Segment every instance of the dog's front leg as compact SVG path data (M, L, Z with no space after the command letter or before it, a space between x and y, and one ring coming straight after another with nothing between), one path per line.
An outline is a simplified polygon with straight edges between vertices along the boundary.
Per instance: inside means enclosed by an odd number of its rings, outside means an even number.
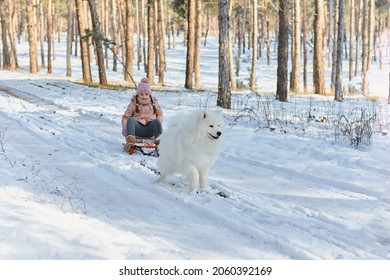
M196 190L199 186L199 174L198 170L194 165L190 164L189 163L186 167L185 173L189 183L191 190L192 191Z
M200 187L203 191L207 186L207 181L208 173L208 169L202 169L200 170L199 171L199 179Z

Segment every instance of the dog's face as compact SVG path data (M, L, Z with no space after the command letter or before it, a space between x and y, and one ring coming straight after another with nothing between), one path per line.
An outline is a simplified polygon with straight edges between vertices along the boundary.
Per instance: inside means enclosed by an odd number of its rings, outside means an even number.
M202 125L205 133L207 137L213 141L220 139L223 135L224 131L224 127L225 127L223 118L222 117L222 113L219 111L204 111L201 118Z

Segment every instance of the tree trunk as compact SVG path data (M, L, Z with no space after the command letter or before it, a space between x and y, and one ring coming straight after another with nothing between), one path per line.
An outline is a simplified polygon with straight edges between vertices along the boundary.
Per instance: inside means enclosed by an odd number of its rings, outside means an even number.
M333 20L334 14L333 16L334 8L334 1L338 1L336 0L329 0L328 22L328 35L327 40L328 44L328 67L331 67L332 62L333 48L334 46L333 41L333 37L335 33L333 32L334 30L332 26L333 26L334 18ZM326 15L326 11L324 14Z
M372 61L372 57L374 42L373 44L374 32L375 20L374 13L375 5L374 0L369 0L368 7L368 41L367 60L367 71L369 71Z
M236 82L234 74L234 64L233 47L232 49L233 41L233 36L230 34L234 34L234 27L228 27L232 30L229 30L229 52L230 78L230 90L236 91L235 90L237 89ZM229 7L229 13L228 15L230 20L232 13L233 2L234 1L230 0Z
M271 65L271 61L270 46L271 41L270 30L270 18L268 6L268 0L264 0L265 16L266 28L266 32L267 40L266 38L267 54L267 65Z
M78 27L78 31L80 38L81 59L82 65L83 81L86 82L92 82L92 78L91 71L89 56L88 51L89 53L88 46L88 41L86 38L86 22L85 22L83 1L81 0L75 0L77 16Z
M77 18L77 14L76 12L76 16L74 20L75 21L74 24L74 31L75 39L74 37L75 42L74 47L74 56L76 56L77 58L78 54L79 38L78 22Z
M36 12L37 4L36 0L26 0L27 19L28 23L28 30L29 46L30 68L30 73L34 74L38 73L38 58L37 37L37 23Z
M229 33L229 0L218 0L219 37L219 60L218 83L218 93L217 106L227 109L231 109L231 93L229 77L230 68L229 49L230 44Z
M40 44L41 62L41 67L46 67L45 60L44 41L44 31L45 27L44 20L44 8L43 1L40 1L39 8L39 38Z
M164 16L163 12L164 10L163 5L163 1L161 0L157 0L157 20L158 24L159 42L159 66L158 73L159 79L158 83L161 85L165 84L164 83L164 74L166 65L165 50L165 29Z
M159 71L159 59L160 41L160 36L158 30L158 23L157 21L158 17L157 0L155 1L154 14L154 25L155 43L155 75L157 75L158 77Z
M369 42L368 37L369 36L368 31L369 33L368 26L369 28L368 21L368 1L370 0L363 0L363 10L362 37L363 46L362 51L362 70L363 74L362 87L362 94L365 96L369 95L368 94L368 82L367 78L368 78L367 74L368 68L368 56L367 54L369 50L369 45L368 47Z
M166 28L167 42L167 46L168 50L172 49L171 37L171 33L173 21L171 17L171 8L170 10L169 5L168 3L166 10L166 15L167 23Z
M112 39L114 43L111 48L112 48L113 56L113 66L112 70L116 72L117 70L117 61L118 49L117 47L118 43L117 38L119 30L117 27L117 5L115 0L111 0L112 12L111 23L112 35ZM120 38L120 33L119 36Z
M3 68L8 69L12 68L11 67L11 59L9 47L7 39L8 27L5 10L6 12L6 6L5 8L6 3L4 1L0 1L0 8L1 28L2 47L3 53Z
M141 27L142 23L140 19L139 12L139 1L137 0L135 2L135 12L136 20L135 18L136 26L137 44L137 69L140 70L140 66L142 61L142 57L141 38ZM142 15L141 18L142 20Z
M279 19L278 52L278 56L277 79L277 91L276 93L278 101L287 102L288 86L288 42L289 32L288 9L288 0L279 0Z
M294 0L293 8L294 12L294 20L293 24L294 28L293 39L292 45L295 47L293 47L292 60L292 67L290 85L290 90L293 92L299 92L300 88L300 62L301 58L300 57L300 42L301 38L300 37L301 33L300 20L300 0Z
M338 34L337 36L338 25L337 21L338 15L338 8L337 10L339 0L333 0L334 2L333 6L329 7L334 11L334 16L330 19L333 20L334 25L333 23L332 38L333 38L332 43L332 60L331 81L331 86L330 88L332 93L333 93L335 89L336 77L336 70L337 50L338 44L337 46Z
M71 0L68 0L66 1L67 5L67 9L68 13L67 20L67 40L66 59L66 76L71 77L72 73L71 68L71 57L72 37L72 19L73 17L72 4Z
M325 89L324 72L324 9L324 4L323 0L316 0L315 4L314 27L313 25L314 33L314 41L313 74L313 84L315 94L325 95L326 93Z
M109 1L111 0L103 0L101 7L101 12L103 20L103 23L102 32L104 35L104 40L108 40L111 34L109 26L110 26L109 21L109 15L108 15L110 7L109 6ZM104 42L103 44L104 48L104 52L105 66L106 69L109 69L109 63L108 50L108 46L107 42Z
M356 35L355 33L356 43L355 61L355 65L354 76L356 77L358 73L359 63L360 52L359 45L360 47L361 28L361 17L362 5L362 1L357 1L356 6L356 10L355 8L356 13L355 20L355 25Z
M96 50L97 62L98 66L99 78L99 82L102 86L107 84L107 80L105 71L104 60L104 56L102 44L102 33L98 16L96 8L95 0L88 0L89 5L90 9L93 29L93 39Z
M132 27L134 23L133 21L132 12L132 1L130 0L126 0L125 3L125 42L126 47L125 54L125 66L124 79L129 82L133 85L135 86L136 85L133 79L133 31Z
M193 87L193 82L194 64L194 60L195 38L195 1L197 0L188 0L188 11L187 22L188 26L187 37L187 48L186 69L186 73L185 88L190 89L194 88Z
M253 45L252 54L252 67L250 77L250 90L254 92L256 91L256 75L257 57L258 43L257 45L258 39L258 25L257 4L257 0L253 0L252 18L253 20L253 42L252 47Z
M119 38L118 39L118 46L120 46L118 49L118 53L120 53L120 55L122 63L121 63L123 67L122 70L122 74L124 74L125 70L125 65L124 67L125 59L126 47L125 38L125 34L126 16L123 5L122 0L116 0L117 2L117 22L115 23L117 26Z
M336 70L335 89L335 100L338 101L342 101L343 99L342 77L342 70L343 50L344 28L344 0L339 0L338 18L338 24L337 45Z
M236 65L236 76L239 77L240 67L241 58L242 48L243 29L243 8L241 7L239 7L238 20L238 31L237 38L238 36L237 49L237 53L235 65Z
M147 76L151 84L155 83L154 82L154 51L155 53L154 44L154 18L155 10L154 12L155 6L155 0L148 0L148 7L147 11L148 17L148 55L147 72Z
M306 15L306 0L303 0L302 7L302 38L303 50L304 60L303 58L304 63L303 68L303 75L304 91L306 94L307 90L307 55L306 28Z
M202 6L201 1L196 1L196 13L195 40L194 61L194 75L195 83L194 87L198 89L200 88L200 57L201 44L202 28Z
M354 35L355 9L355 0L349 0L350 2L350 13L349 32L349 81L352 80L353 74L353 47Z
M53 27L53 23L52 10L53 0L48 0L47 17L47 36L48 52L47 54L48 58L48 62L47 73L52 73L52 39Z
M17 10L19 5L18 2L11 2L10 5L10 16L9 33L8 31L10 41L11 49L11 68L14 69L18 68L18 59L16 45L17 38L16 37L16 33L13 31L16 30L17 20Z
M142 23L142 44L143 48L142 49L143 53L144 69L145 74L147 71L147 58L146 49L147 25L147 19L145 16L145 0L141 0L141 15L140 19Z

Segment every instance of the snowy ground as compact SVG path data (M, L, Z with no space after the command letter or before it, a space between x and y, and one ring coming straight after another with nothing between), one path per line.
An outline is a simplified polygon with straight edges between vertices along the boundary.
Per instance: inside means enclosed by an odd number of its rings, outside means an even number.
M29 75L26 70L28 52L20 53L21 71L0 71L0 259L269 259L273 260L296 259L390 259L390 141L388 132L390 124L390 106L384 101L388 93L388 63L381 72L373 65L370 80L371 94L383 98L376 103L359 97L349 97L341 105L330 98L310 95L291 96L288 104L279 104L266 96L256 97L248 92L233 94L233 111L224 110L227 125L227 141L214 167L210 171L207 193L189 193L185 182L181 176L170 178L170 183L156 183L157 177L152 170L157 158L123 153L120 119L134 90L116 91L92 88L73 83L81 78L74 60L73 78L69 80L64 77L63 49L58 46L53 75ZM170 87L156 92L165 113L164 128L168 128L170 117L179 113L204 107L215 108L217 77L217 49L212 40L203 53L203 86L207 91L191 92L183 89L185 56L182 46L168 52L168 70L165 81ZM347 115L360 110L380 112L375 123L371 144L352 148L348 138L336 137L329 119L342 112ZM270 92L276 87L275 60L270 68L261 61L258 70L259 89ZM264 104L279 106L270 124L251 114L239 118L250 107L258 113ZM109 81L120 81L119 74L108 71ZM139 80L144 74L137 70L134 77ZM215 194L221 191L226 194L226 198Z

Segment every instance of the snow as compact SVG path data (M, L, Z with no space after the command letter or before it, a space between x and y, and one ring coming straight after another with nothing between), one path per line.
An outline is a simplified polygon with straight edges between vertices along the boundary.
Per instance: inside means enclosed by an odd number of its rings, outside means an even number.
M181 175L174 176L164 183L157 183L158 176L151 170L155 167L156 158L135 154L131 156L122 151L121 116L135 90L108 90L78 85L81 77L78 58L73 58L73 78L65 78L64 43L58 45L51 76L43 68L37 76L28 74L27 46L23 42L19 50L21 68L16 71L0 71L0 259L16 260L25 259L123 260L128 259L151 260L259 259L278 260L341 260L390 260L390 147L389 143L390 107L386 101L388 93L388 64L381 71L375 62L370 69L370 94L378 97L376 101L370 101L360 96L347 96L344 103L336 103L333 98L311 95L289 95L289 103L281 104L269 95L256 95L248 91L232 93L232 110L223 110L227 126L227 140L217 161L210 171L208 190L202 193L192 193ZM179 41L176 49L167 51L168 70L165 77L167 87L154 88L165 114L164 129L170 126L170 118L180 113L207 107L215 110L217 81L217 40L208 39L208 47L202 50L202 91L189 91L184 88L185 50ZM337 135L334 123L343 114L350 117L356 112L380 112L375 120L371 142L352 147L350 139ZM258 88L264 92L276 91L276 61L267 67L263 57L258 64ZM107 70L107 77L113 83L121 83L121 74ZM248 68L243 63L240 79L246 82ZM265 112L271 113L268 124L260 115ZM138 82L144 74L136 69L135 78ZM98 80L94 67L94 81ZM227 197L217 195L222 191ZM263 106L272 107L269 112Z

